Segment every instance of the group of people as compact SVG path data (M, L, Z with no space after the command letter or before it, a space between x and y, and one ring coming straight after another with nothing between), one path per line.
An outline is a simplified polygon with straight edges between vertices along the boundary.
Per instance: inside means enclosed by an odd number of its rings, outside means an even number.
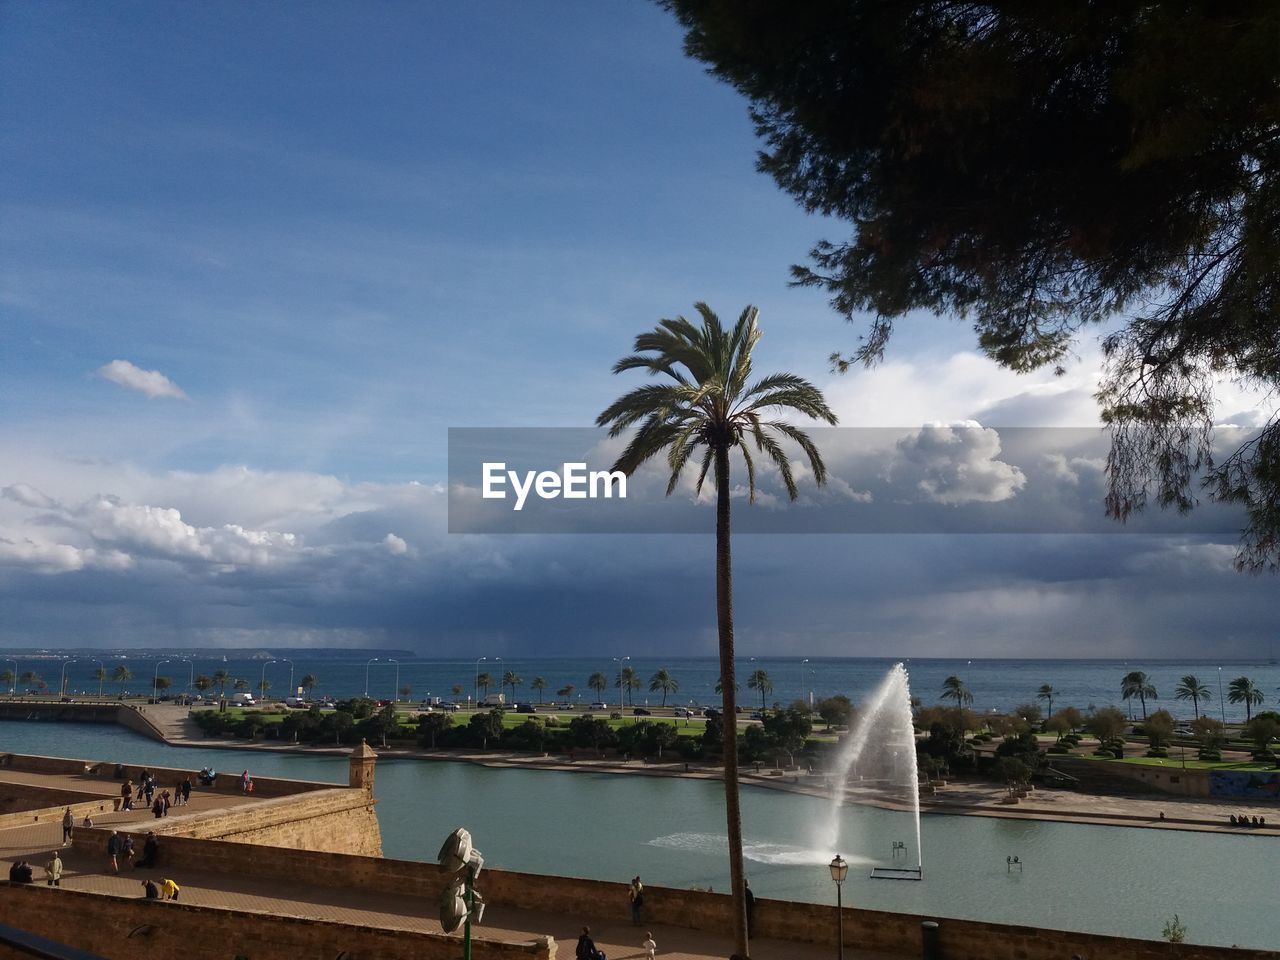
M25 860L19 860L10 866L9 881L17 883L34 883L34 870L31 864ZM46 883L50 886L59 886L63 872L63 863L58 852L54 851L45 865Z
M108 864L113 874L119 874L119 865L122 860L127 864L131 863L135 848L134 838L128 834L122 835L117 831L112 831L107 843ZM150 831L145 839L141 858L131 864L135 868L150 869L156 866L159 853L159 841L154 831Z
M157 882L153 880L146 880L141 882L144 892L144 899L165 899L175 901L179 900L180 887L173 879L164 878Z
M145 768L141 773L136 794L137 799L144 800L156 819L166 816L171 806L187 804L192 790L191 776L186 776L175 784L172 794L168 789L159 790L155 777ZM135 809L135 789L132 779L126 779L121 787L122 809L128 811Z
M1229 819L1232 826L1243 827L1266 827L1266 823L1265 816L1260 817L1256 816L1251 817L1242 815L1238 817L1232 814Z

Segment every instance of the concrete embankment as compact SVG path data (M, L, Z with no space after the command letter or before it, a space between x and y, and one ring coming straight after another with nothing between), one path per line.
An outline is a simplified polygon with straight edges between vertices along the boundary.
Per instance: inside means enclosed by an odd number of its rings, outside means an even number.
M0 720L17 721L80 722L110 724L118 724L160 742L168 742L159 724L148 715L145 707L133 704L102 702L65 702L53 700L0 700Z

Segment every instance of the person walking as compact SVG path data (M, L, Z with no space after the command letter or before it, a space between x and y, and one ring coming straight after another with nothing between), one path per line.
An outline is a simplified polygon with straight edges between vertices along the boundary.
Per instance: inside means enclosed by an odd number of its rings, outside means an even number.
M182 782L181 789L182 802L185 806L189 801L190 796L192 789L191 777L187 775Z
M634 926L640 926L642 921L642 910L644 899L643 883L638 875L632 879L629 889L629 897L631 909L632 922Z
M142 858L136 862L135 867L149 869L155 867L158 855L159 844L154 831L148 833L144 846Z
M160 819L164 814L164 798L157 796L151 806L151 810L155 819Z
M107 852L109 859L109 864L112 874L119 874L119 858L122 853L124 848L123 841L118 832L113 830L108 840L107 847Z
M121 788L122 808L125 812L133 809L133 785L132 780L126 780Z
M70 807L68 806L65 811L62 820L62 825L63 847L71 844L75 819Z
M171 797L168 790L164 790L160 796L159 801L162 806L162 816L167 816L172 803Z
M242 773L241 779L242 793L246 795L252 792L252 780L246 768Z
M646 960L654 960L656 953L657 946L653 936L652 932L648 932L644 941L641 946L645 951Z
M161 880L160 885L164 899L175 901L179 899L180 888L178 884L171 879L166 878Z
M59 854L55 849L51 858L46 865L46 881L48 886L59 887L63 869L63 863L60 858Z

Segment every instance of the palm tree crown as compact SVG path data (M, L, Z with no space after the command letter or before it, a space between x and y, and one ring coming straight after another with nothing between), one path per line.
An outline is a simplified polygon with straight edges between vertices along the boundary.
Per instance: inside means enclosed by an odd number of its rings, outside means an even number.
M1244 703L1246 707L1246 722L1250 721L1252 707L1261 704L1264 699L1263 693L1250 678L1242 676L1231 681L1229 685L1228 701L1232 703Z
M1131 671L1122 678L1121 691L1123 699L1128 700L1137 697L1141 702L1144 721L1146 718L1146 699L1157 700L1158 696L1156 689L1144 671Z
M747 684L748 688L756 690L760 693L761 699L761 709L764 710L765 706L765 696L773 691L773 684L767 672L762 669L757 669L748 676Z
M649 687L650 692L662 691L662 704L665 708L667 696L671 693L678 691L679 687L678 681L670 675L667 669L663 667L652 676Z
M941 699L953 699L958 707L967 707L973 703L973 696L959 677L950 676L944 681Z
M1198 705L1201 700L1211 700L1210 690L1193 675L1185 675L1181 679L1179 684L1175 690L1175 698L1179 700L1192 700L1195 717L1199 718Z
M787 407L813 419L835 425L837 418L818 389L805 379L786 373L773 374L751 382L753 350L760 338L756 307L746 307L731 331L724 328L717 316L704 302L695 305L702 318L701 328L682 317L661 321L656 329L635 338L635 353L615 363L614 373L643 368L670 381L640 387L621 397L598 416L596 425L608 427L612 438L640 424L613 468L629 475L654 456L665 451L670 472L667 493L673 493L688 459L704 446L697 486L699 492L719 453L736 447L741 450L746 466L750 500L756 499L755 464L746 437L776 465L791 500L799 496L790 462L777 437L781 434L801 447L820 486L828 474L818 450L805 432L781 420L766 419L767 412Z
M752 353L760 337L756 308L748 306L730 331L705 303L697 303L700 326L680 317L660 321L656 328L635 338L634 353L615 363L614 373L643 369L663 380L626 393L597 417L597 425L608 427L612 437L635 430L613 468L629 475L654 456L665 453L669 474L667 494L672 494L689 459L703 447L696 488L699 493L710 472L716 488L716 602L723 717L724 788L735 954L748 956L746 898L737 755L736 690L732 598L730 451L737 447L744 459L751 502L755 500L756 482L752 445L774 463L792 501L798 494L791 464L779 441L788 438L800 447L818 484L826 483L826 468L811 438L797 427L773 417L776 410L789 409L832 425L838 421L818 389L794 374L779 373L752 380Z

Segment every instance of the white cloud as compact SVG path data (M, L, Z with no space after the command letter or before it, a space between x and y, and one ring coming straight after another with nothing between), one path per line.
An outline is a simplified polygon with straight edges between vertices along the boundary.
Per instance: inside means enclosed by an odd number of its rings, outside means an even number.
M408 551L408 546L405 540L392 533L388 533L384 538L382 542L387 551L394 555L405 555Z
M928 502L951 505L979 502L992 503L1011 499L1024 487L1027 478L1019 468L996 459L1001 451L999 433L971 420L950 425L927 424L915 434L897 441L897 457L889 469L890 480L904 488L912 488Z
M167 397L177 399L188 399L187 394L165 375L155 370L145 370L126 360L116 359L98 369L97 373L105 379L128 389L143 393L149 398Z

